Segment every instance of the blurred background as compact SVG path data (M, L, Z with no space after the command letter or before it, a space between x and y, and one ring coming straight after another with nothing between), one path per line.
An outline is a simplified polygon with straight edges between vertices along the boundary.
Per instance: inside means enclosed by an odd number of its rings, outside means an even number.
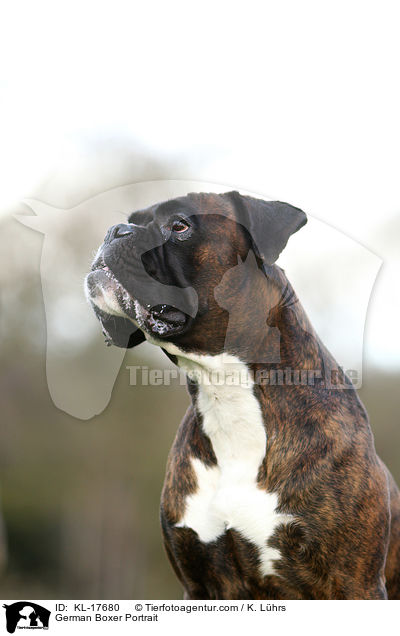
M362 369L361 396L369 412L378 452L400 483L400 432L397 420L400 406L399 272L400 200L398 186L400 128L398 83L394 81L399 44L390 3L380 3L379 10L361 3L338 3L330 10L316 2L234 6L222 3L189 12L185 3L173 2L146 9L138 3L114 2L112 10L90 3L36 2L34 6L23 2L3 3L0 24L0 201L1 399L0 492L2 515L0 597L14 598L180 598L182 593L163 551L157 511L167 454L188 401L186 389L178 384L155 387L129 384L128 365L170 366L147 342L127 353L105 347L97 324L83 296L82 278L107 227L138 207L190 191L236 189L291 202L310 214L310 223L292 239L281 261L320 335L345 367Z

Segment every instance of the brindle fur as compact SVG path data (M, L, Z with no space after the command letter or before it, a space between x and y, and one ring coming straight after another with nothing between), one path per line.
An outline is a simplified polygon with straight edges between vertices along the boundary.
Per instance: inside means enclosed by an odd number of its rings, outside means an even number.
M366 411L353 388L327 389L316 381L315 385L281 386L259 385L254 387L262 406L267 438L267 451L259 471L258 484L261 489L279 492L280 511L295 515L296 521L278 528L270 541L270 545L279 549L282 557L275 565L277 576L258 577L257 551L236 532L231 530L211 544L202 544L191 529L173 528L182 515L185 497L195 491L196 485L189 459L194 455L210 466L216 462L207 437L202 431L200 414L196 411L196 391L192 388L194 400L181 425L169 456L161 506L162 525L167 553L186 591L187 598L270 599L400 599L400 496L392 477L376 454ZM283 308L276 317L281 333L281 362L270 366L283 369L287 367L317 369L326 361L326 349L321 357L322 345L314 335L305 338L303 326L307 318L297 302L289 308ZM268 365L252 365L254 370L265 369ZM309 324L307 334L313 331Z

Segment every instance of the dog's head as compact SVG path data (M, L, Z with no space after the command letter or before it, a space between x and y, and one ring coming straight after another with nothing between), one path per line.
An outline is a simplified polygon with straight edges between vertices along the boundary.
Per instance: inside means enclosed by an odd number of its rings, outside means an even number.
M119 224L110 228L97 254L86 280L86 292L109 343L124 347L133 347L148 337L161 342L172 342L183 348L212 354L223 351L230 313L243 316L247 309L242 303L252 302L248 289L258 292L248 281L265 273L278 257L291 235L306 223L306 215L300 210L285 203L264 201L232 192L219 195L194 193L158 204L131 214L126 224Z

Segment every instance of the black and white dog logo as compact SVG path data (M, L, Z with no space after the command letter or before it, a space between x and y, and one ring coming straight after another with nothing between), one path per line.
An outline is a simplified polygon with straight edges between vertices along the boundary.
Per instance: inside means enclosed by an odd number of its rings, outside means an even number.
M23 629L48 629L49 621L51 612L45 608L35 603L28 601L20 601L9 605L5 604L3 606L6 611L6 625L8 633L14 633L16 628Z

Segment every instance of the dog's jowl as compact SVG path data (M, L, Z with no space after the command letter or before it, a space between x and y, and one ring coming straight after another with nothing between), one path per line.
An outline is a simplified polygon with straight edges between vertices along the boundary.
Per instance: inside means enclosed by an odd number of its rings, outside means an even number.
M264 201L232 192L224 194L190 194L131 214L126 223L110 227L86 280L86 294L100 322L108 344L131 348L146 339L159 347L186 372L192 403L180 425L168 460L161 504L161 522L166 551L188 599L400 599L400 494L388 470L377 456L367 414L352 385L314 331L284 272L274 263L292 235L307 222L304 212L285 203Z

